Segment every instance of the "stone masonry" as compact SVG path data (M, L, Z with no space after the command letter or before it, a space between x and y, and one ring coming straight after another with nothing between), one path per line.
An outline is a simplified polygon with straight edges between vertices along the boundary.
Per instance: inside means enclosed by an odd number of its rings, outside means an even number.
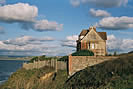
M40 61L35 62L37 61L32 62L34 63L23 63L23 68L27 69L27 70L31 69L35 69L33 68L37 69L41 68L45 66L47 66L55 68L57 70L66 70L67 68L67 63L66 62L58 61L54 59L50 60Z
M72 55L69 56L68 67L69 75L71 76L72 75L76 72L81 70L89 66L95 65L105 61L115 59L119 57L114 57L110 56L112 57L108 56L97 56L99 57L93 56L70 56Z

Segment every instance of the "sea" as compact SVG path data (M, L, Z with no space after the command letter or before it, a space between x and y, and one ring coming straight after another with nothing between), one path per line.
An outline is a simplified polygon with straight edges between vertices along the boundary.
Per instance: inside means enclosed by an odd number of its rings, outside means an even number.
M21 68L23 63L28 61L18 60L0 60L0 85L6 81L6 79L7 81L9 77L12 73L16 72L19 68Z

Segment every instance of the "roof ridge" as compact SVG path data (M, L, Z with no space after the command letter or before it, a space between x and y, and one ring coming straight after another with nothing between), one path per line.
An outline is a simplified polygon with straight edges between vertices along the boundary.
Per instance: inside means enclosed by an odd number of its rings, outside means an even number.
M96 33L98 33L98 34L103 40L107 40L107 36L106 32L97 32L95 28L94 31L95 29ZM87 33L90 32L90 29L83 29L80 34L79 36L86 36Z

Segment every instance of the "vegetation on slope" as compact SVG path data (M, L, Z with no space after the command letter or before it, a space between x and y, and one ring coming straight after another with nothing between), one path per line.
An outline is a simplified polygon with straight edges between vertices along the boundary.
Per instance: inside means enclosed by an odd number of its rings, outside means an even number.
M58 59L58 61L62 61L67 62L68 60L68 56L62 56L62 57Z
M75 52L70 55L74 56L94 56L94 53L92 51L88 50L82 50ZM58 59L58 61L62 61L67 62L68 60L68 56L62 56L62 57Z
M0 89L133 89L133 55L132 53L121 56L120 58L108 61L95 65L91 67L87 67L87 68L78 72L74 75L67 79L67 75L66 70L62 71L58 71L57 74L53 74L52 76L45 78L45 80L42 80L41 78L46 75L54 72L54 69L52 68L46 67L39 69L28 70L22 69L18 70L18 71L11 75L7 82L5 82L1 87L0 85ZM65 59L68 57L65 57L61 59Z
M55 74L51 75L53 76L48 77L46 76L47 78L43 80L41 78L46 75L50 73L54 73L54 69L49 67L43 67L45 68L37 69L29 70L21 69L16 72L10 76L10 77L7 82L5 82L1 87L0 85L0 89L62 89L63 85L65 82L67 78L67 74L66 71L58 71L55 77Z
M68 80L67 81L65 85L65 88L72 89L70 88L75 89L133 89L133 54L128 54L130 55L122 56L120 58L113 60L104 62L100 64L90 67L87 68L83 70L78 72L74 75Z
M41 61L54 59L56 57L48 57L44 55L42 56L36 56L32 58L29 62L32 63L35 61Z
M83 50L79 51L72 53L72 56L94 56L94 53L92 51L88 50Z

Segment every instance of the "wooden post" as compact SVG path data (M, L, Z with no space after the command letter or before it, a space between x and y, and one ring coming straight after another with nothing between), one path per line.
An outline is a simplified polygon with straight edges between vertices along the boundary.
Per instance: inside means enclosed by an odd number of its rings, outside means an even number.
M57 74L57 67L58 67L57 63L57 59L55 59L56 61L56 66L55 71Z
M72 57L73 56L69 55L69 62L68 60L69 63L68 64L69 68L68 66L69 70L68 68L68 74L71 75L72 69Z

